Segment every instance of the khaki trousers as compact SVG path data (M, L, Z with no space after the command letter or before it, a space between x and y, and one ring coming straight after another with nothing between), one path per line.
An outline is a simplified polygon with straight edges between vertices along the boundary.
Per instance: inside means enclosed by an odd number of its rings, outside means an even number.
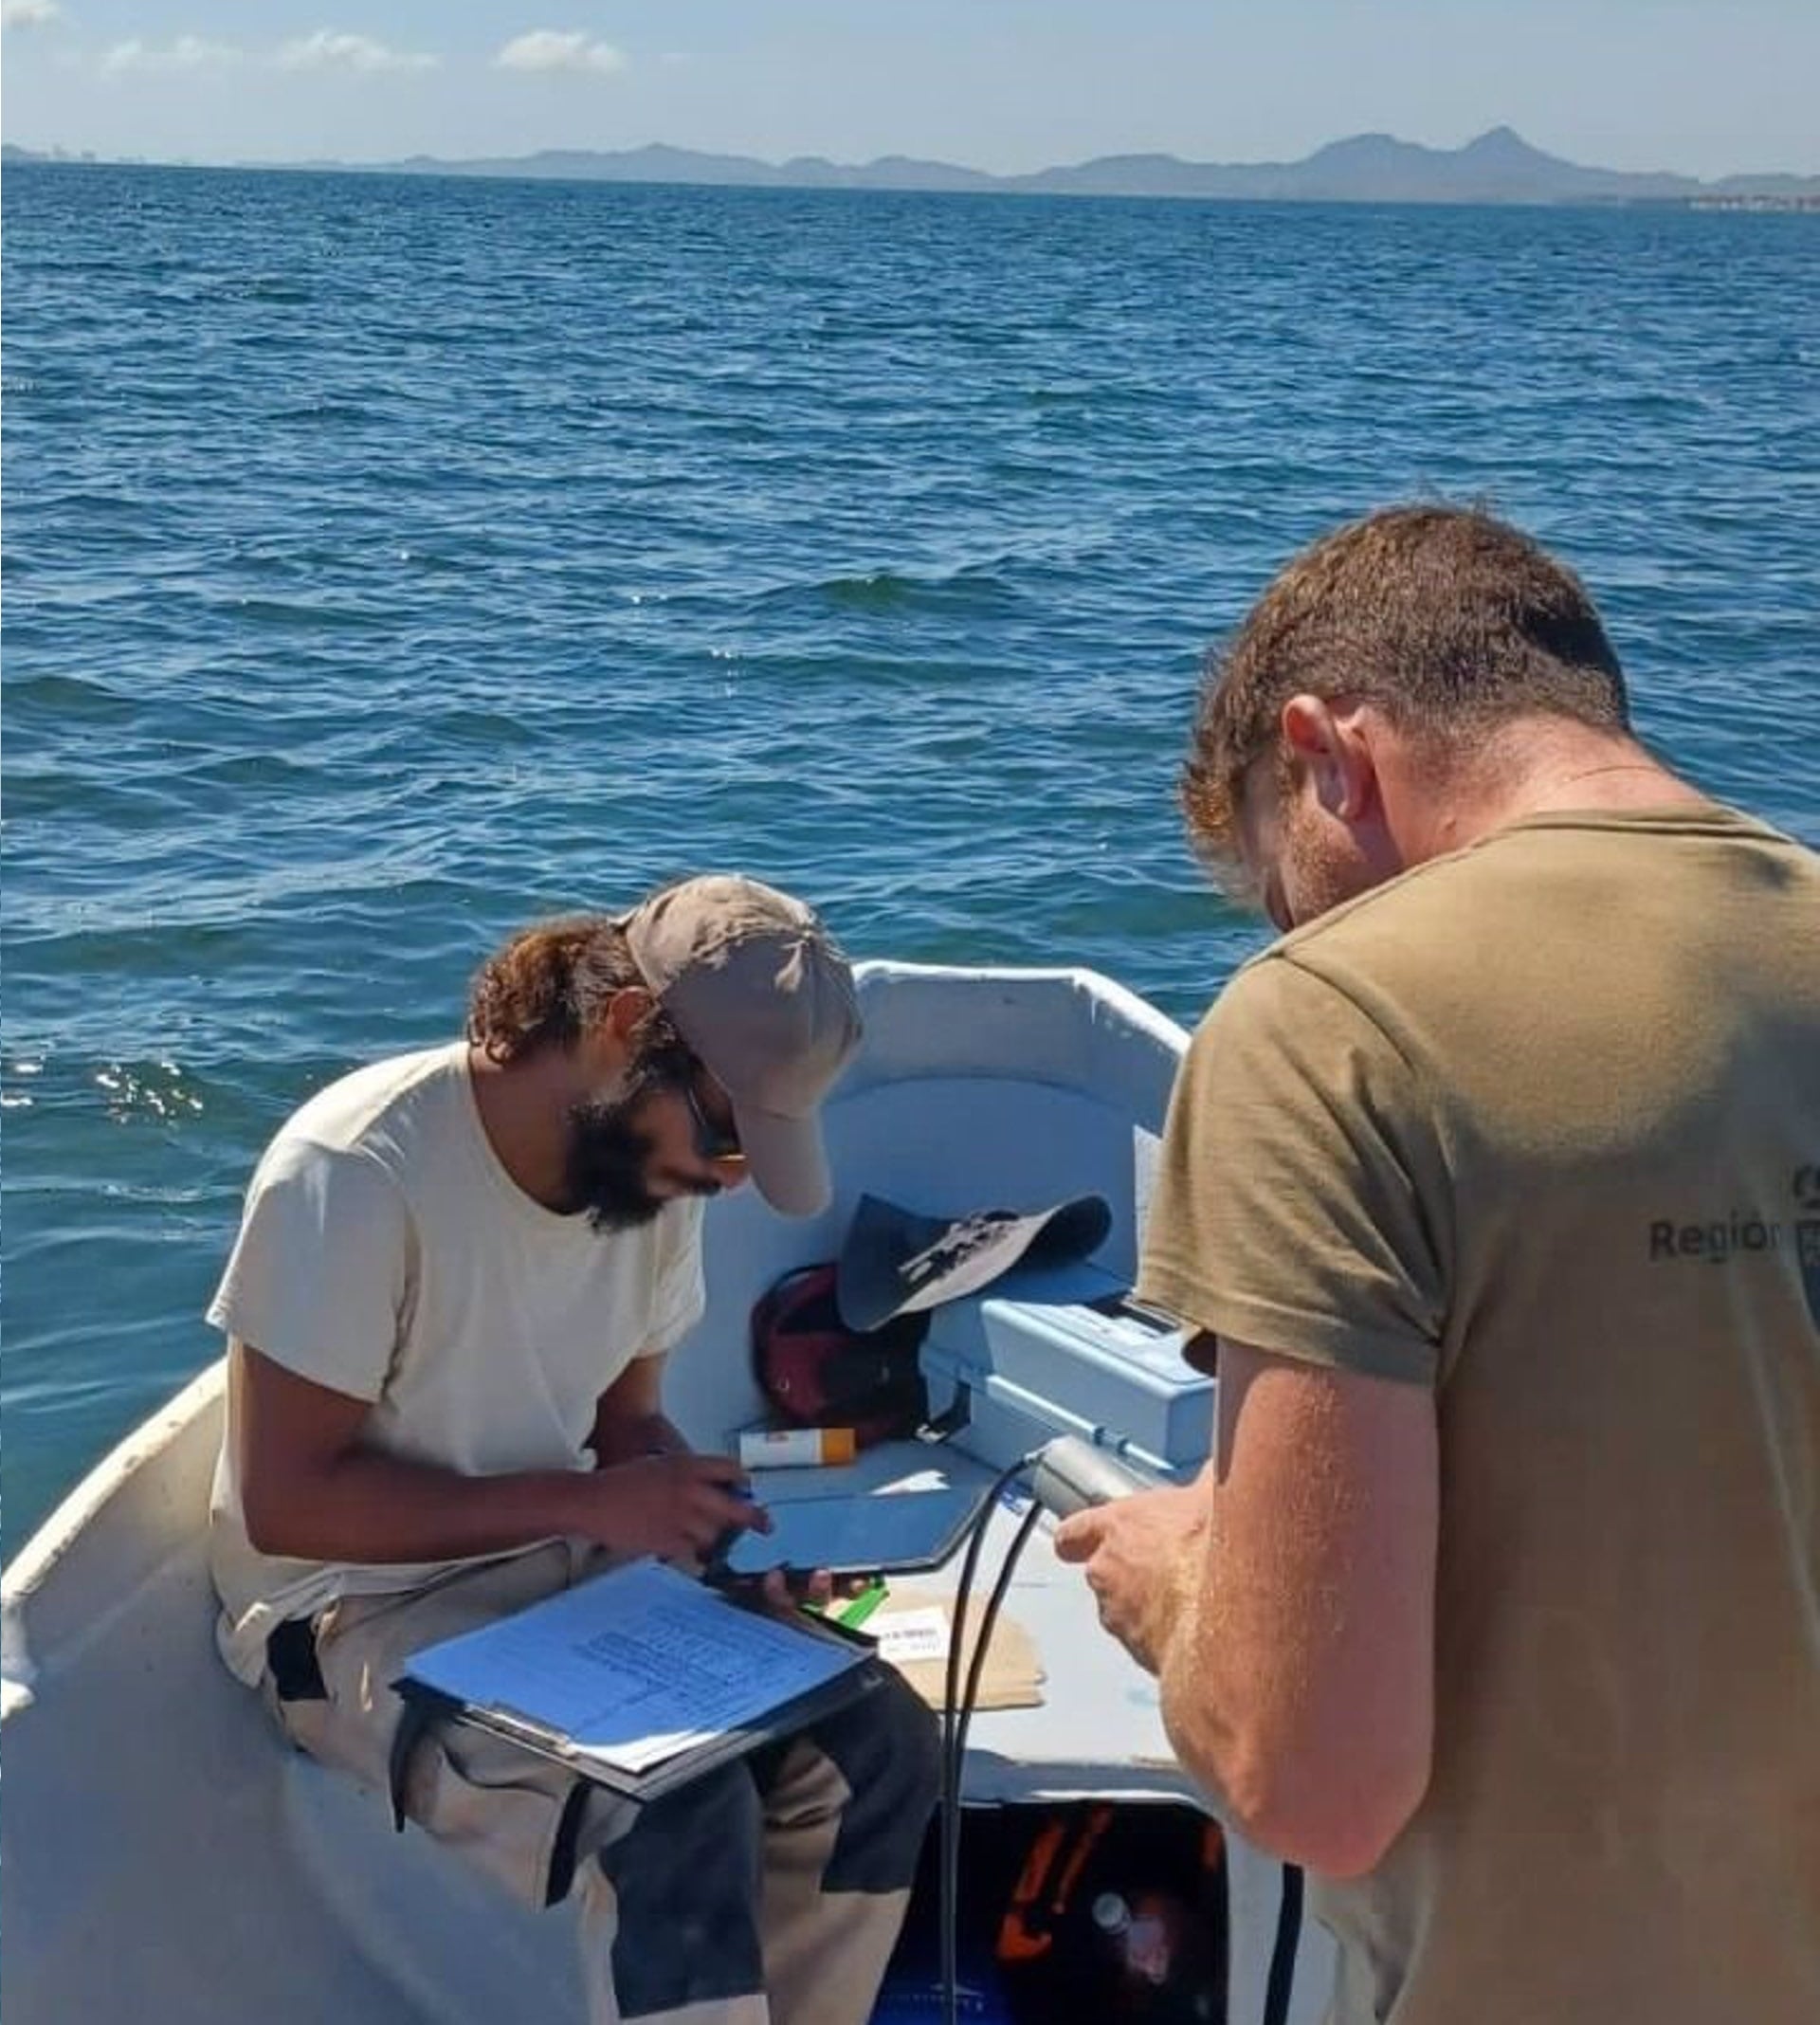
M897 1680L860 1703L656 1800L639 1804L477 1728L438 1723L412 1751L401 1790L407 1817L535 1906L578 1898L591 2025L646 2018L671 2025L864 2025L901 1926L937 1787L935 1721L927 1706ZM556 1542L405 1595L343 1597L317 1621L314 1649L322 1691L283 1698L269 1673L262 1689L292 1743L386 1798L393 1742L404 1706L390 1687L411 1652L539 1599L610 1564L595 1549Z

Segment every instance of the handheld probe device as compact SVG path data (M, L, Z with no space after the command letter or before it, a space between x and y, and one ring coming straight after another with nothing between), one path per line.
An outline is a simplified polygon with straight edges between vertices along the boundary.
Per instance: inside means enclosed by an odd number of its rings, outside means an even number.
M1069 1434L1055 1437L1044 1446L1029 1478L1031 1494L1043 1508L1058 1519L1112 1502L1133 1492L1159 1487L1156 1482L1083 1437Z

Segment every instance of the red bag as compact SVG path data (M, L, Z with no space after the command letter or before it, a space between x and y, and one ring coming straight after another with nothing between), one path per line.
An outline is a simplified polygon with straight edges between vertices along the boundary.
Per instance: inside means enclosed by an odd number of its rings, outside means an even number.
M830 1263L800 1268L784 1276L756 1303L752 1315L753 1367L758 1385L785 1423L799 1426L852 1428L859 1447L912 1435L927 1417L927 1394L916 1355L928 1327L927 1314L901 1315L871 1333L853 1332L842 1323L835 1301L836 1266Z

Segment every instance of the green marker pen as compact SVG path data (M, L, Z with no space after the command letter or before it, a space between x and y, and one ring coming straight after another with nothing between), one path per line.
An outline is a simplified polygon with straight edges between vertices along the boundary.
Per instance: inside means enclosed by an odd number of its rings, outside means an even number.
M881 1578L875 1578L841 1609L837 1620L846 1628L857 1628L864 1624L884 1599L887 1594L886 1583Z

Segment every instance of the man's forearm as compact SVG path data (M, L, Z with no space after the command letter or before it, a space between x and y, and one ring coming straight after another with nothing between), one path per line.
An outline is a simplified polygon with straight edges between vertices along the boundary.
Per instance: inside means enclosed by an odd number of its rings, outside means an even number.
M1208 1797L1221 1821L1242 1827L1241 1814L1227 1787L1228 1739L1213 1694L1213 1687L1199 1660L1200 1618L1207 1600L1197 1583L1181 1583L1173 1626L1158 1667L1159 1700L1165 1731L1181 1765Z
M604 1410L597 1415L591 1440L600 1469L649 1455L691 1452L691 1446L679 1430L661 1411L617 1414Z
M475 1476L357 1448L287 1485L248 1488L244 1503L249 1539L262 1553L309 1560L367 1563L400 1563L449 1560L510 1551L556 1535L588 1530L580 1522L591 1478L577 1471L540 1471Z

